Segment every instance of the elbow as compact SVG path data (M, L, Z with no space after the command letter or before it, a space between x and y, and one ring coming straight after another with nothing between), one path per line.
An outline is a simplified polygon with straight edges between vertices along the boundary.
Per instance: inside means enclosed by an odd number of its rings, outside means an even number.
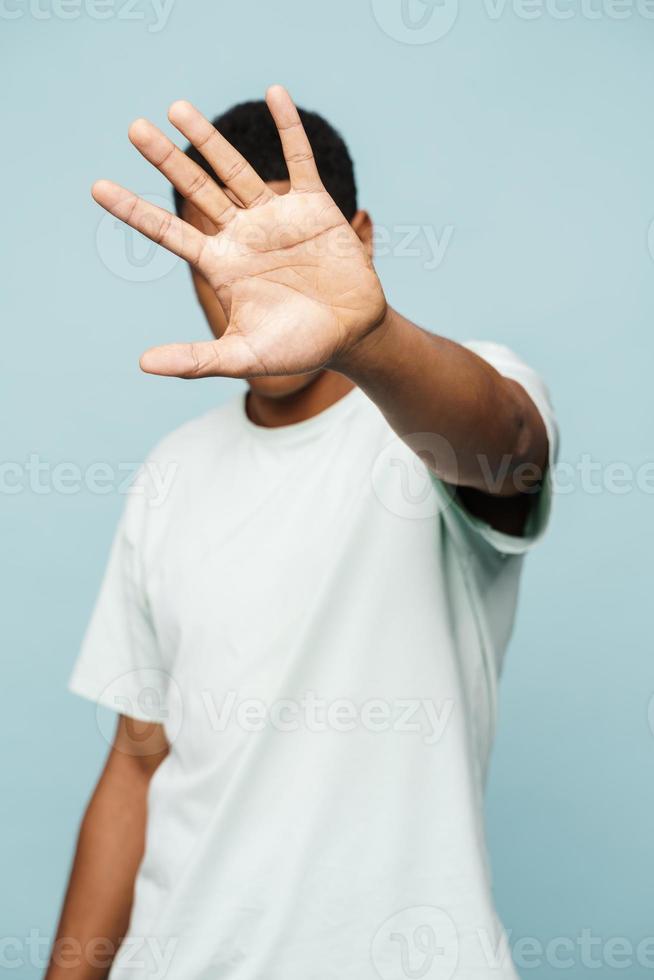
M512 418L513 436L509 470L507 475L509 484L508 491L513 494L532 493L540 487L546 475L549 456L549 442L547 432L541 414L525 390L516 382L510 380L513 407Z

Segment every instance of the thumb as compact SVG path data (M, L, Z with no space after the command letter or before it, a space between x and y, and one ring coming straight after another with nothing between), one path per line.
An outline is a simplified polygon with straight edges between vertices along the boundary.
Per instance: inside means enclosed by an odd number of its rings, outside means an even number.
M245 378L261 374L261 368L251 350L242 337L226 334L223 338L213 341L163 345L149 349L140 357L140 366L143 371L155 375L177 377L188 379L218 376L240 378Z

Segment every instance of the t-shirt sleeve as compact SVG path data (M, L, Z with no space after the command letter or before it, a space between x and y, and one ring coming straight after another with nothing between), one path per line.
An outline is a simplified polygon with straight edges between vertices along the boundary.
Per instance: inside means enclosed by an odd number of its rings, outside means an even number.
M500 374L517 382L525 389L541 415L548 436L549 448L548 468L541 486L533 502L523 534L518 536L501 532L467 510L461 500L439 481L435 481L443 506L444 519L453 531L457 529L466 532L466 537L477 536L483 539L501 554L516 555L525 553L542 537L548 525L551 513L553 494L553 468L558 457L559 443L559 431L547 387L537 372L505 346L485 341L470 341L463 345L491 364Z
M166 716L166 705L169 677L163 663L147 599L140 551L144 503L136 497L130 497L114 538L100 591L69 682L69 690L117 712L143 721L162 722Z

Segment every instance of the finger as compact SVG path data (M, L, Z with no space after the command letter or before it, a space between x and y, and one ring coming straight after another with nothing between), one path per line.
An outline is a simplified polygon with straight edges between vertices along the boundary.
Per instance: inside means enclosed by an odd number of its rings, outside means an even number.
M247 161L213 126L196 108L186 101L177 101L170 107L168 116L172 124L189 140L208 162L220 179L246 208L254 207L266 202L275 196Z
M296 191L307 192L323 190L323 186L318 171L310 143L296 107L289 93L281 85L274 85L269 88L266 94L266 101L279 133L292 187Z
M165 210L143 200L133 193L110 181L100 180L93 185L92 195L96 202L112 214L146 236L184 259L193 265L197 265L207 237L192 226Z
M192 160L155 126L146 119L139 119L131 124L128 133L130 140L140 153L162 173L185 199L191 201L198 210L217 226L224 226L234 215L238 209L224 192L198 164Z
M232 335L227 335L219 340L184 344L170 344L149 349L141 356L140 365L144 372L161 376L170 376L190 379L216 376L240 378L251 377L262 372L253 355L252 351L242 338Z

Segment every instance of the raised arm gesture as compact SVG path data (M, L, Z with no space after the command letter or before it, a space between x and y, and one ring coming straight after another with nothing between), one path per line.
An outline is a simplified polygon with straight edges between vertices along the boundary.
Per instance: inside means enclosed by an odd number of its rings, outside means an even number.
M467 505L500 528L521 528L533 497L524 493L542 480L548 458L548 436L540 413L524 388L463 346L423 330L388 307L367 249L323 186L301 118L287 91L272 85L265 97L280 137L290 179L290 192L277 195L232 145L188 102L175 102L169 112L170 121L195 146L221 180L223 188L151 123L138 119L130 129L130 139L140 151L208 221L211 235L108 181L98 181L92 190L96 201L119 218L188 261L216 293L229 325L219 339L151 348L141 359L142 368L149 373L182 377L300 375L328 367L349 377L376 403L396 432L413 448L421 444L412 434L435 433L452 449L426 462L443 481L482 492L481 504L471 499ZM501 496L518 498L514 505L491 503ZM534 471L525 478L525 463Z

